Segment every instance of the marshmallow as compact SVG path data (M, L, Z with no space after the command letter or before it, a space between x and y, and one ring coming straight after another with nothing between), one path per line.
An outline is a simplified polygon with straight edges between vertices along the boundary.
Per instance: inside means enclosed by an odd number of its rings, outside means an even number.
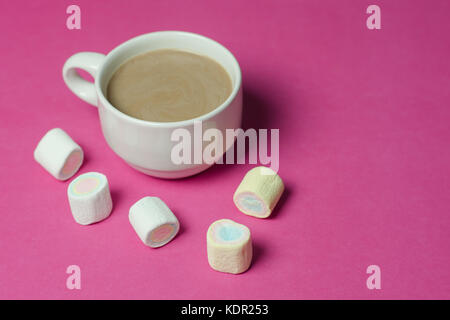
M245 226L228 219L220 219L211 224L207 232L207 249L208 261L212 269L222 272L236 274L244 272L249 268L252 258L252 246L250 230Z
M89 172L79 176L70 183L68 189L68 197L71 211L76 222L82 225L86 225L98 222L105 219L110 215L112 208L112 202L108 182L106 176L100 173L94 172Z
M39 142L34 152L34 157L36 161L58 180L66 180L73 176L78 171L83 161L83 152L80 146L74 142L66 132L59 128L54 128L47 132Z
M179 223L176 217L163 201L157 197L144 197L135 203L129 210L129 221L139 237L145 245L155 248L163 246L172 240L179 231Z
M284 186L283 182L276 172L269 168L261 166L252 169L246 174L234 194L233 201L239 210L248 215L260 218L267 218L272 212L272 211L279 200L284 190Z

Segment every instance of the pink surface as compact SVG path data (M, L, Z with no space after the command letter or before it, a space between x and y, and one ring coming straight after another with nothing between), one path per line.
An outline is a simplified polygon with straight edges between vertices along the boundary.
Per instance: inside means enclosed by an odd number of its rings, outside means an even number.
M82 13L82 30L66 29L66 8L72 1L2 1L0 5L1 52L0 95L0 298L52 298L75 299L109 298L212 299L395 298L450 298L450 107L449 82L450 78L449 1L360 1L356 0L290 1L79 1ZM184 30L203 34L221 42L233 52L241 64L245 91L244 128L280 128L280 174L284 179L287 189L273 217L267 220L256 219L238 212L232 201L233 192L251 165L218 165L195 177L174 181L161 180L146 176L131 169L108 148L102 136L96 109L76 98L63 83L61 69L66 59L77 51L95 51L105 53L130 37L157 30ZM114 204L113 212L107 220L91 226L79 226L72 218L66 196L69 181L58 182L33 160L34 147L46 131L61 126L85 150L86 159L79 172L100 171L108 177ZM210 223L219 218L230 218L251 228L255 249L254 265L244 274L236 276L215 272L207 264L205 234ZM179 235L164 248L154 249L143 246L128 221L128 209L137 200L146 195L161 197L176 214L182 226ZM378 4L382 11L382 30L367 30L365 10L369 4ZM68 290L66 268L73 263L81 268L81 290ZM366 268L373 263L381 268L381 290L368 290Z

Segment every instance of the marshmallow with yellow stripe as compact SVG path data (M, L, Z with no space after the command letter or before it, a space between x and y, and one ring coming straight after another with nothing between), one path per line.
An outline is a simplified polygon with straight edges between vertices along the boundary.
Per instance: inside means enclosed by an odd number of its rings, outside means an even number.
M179 221L165 203L159 197L144 197L135 203L129 210L129 219L130 223L143 243L148 246L154 248L160 247L168 243L175 237L179 230Z
M252 259L252 246L250 230L245 226L228 219L220 219L211 224L207 232L207 251L208 261L210 265L214 270L227 273L238 274L246 271L250 266Z
M233 200L238 209L245 214L260 218L265 218L269 217L280 198L284 190L284 183L277 173L268 167L260 166L254 168L247 172L234 194Z
M70 136L63 130L59 128L55 128L50 130L42 137L34 151L34 157L37 162L53 176L59 180L66 180L73 176L79 169L83 161L83 152L80 146L72 140Z
M79 176L70 183L68 189L68 198L72 214L76 222L82 225L87 225L98 222L107 218L110 214L113 206L108 183L106 176L97 172L89 172Z

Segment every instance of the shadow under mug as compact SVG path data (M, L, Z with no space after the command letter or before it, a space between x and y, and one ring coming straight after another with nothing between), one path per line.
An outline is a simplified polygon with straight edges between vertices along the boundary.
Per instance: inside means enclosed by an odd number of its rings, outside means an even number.
M63 68L63 77L66 84L73 93L86 102L98 108L102 131L108 144L114 152L132 167L148 175L163 178L181 178L193 175L209 168L213 164L202 161L198 164L192 163L175 164L171 157L172 149L180 142L171 140L173 131L180 128L186 129L189 133L190 137L194 137L194 123L201 122L203 130L213 128L220 130L224 138L226 129L240 129L242 116L242 102L241 71L238 63L234 56L223 46L217 42L206 37L192 33L177 31L162 31L145 34L131 39L118 46L106 55L92 52L81 52L73 55L66 62ZM229 75L232 82L232 92L223 104L210 112L194 119L174 122L154 122L137 119L123 113L110 104L106 97L106 91L109 80L121 64L134 56L157 49L174 49L185 50L210 57L222 65ZM76 72L77 68L87 72L95 79L94 83L85 80ZM223 153L215 155L216 159L221 157L226 150L233 145L234 141L227 141L223 149Z

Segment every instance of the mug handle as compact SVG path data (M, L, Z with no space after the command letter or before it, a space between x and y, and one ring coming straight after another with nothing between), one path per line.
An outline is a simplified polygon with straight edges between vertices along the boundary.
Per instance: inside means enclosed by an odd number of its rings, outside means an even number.
M76 67L87 72L95 79L97 74L103 63L106 56L102 54L93 52L81 52L73 55L65 62L63 69L63 75L64 81L70 90L77 96L84 101L92 105L97 107L97 95L94 83L86 80L81 77L76 70Z

